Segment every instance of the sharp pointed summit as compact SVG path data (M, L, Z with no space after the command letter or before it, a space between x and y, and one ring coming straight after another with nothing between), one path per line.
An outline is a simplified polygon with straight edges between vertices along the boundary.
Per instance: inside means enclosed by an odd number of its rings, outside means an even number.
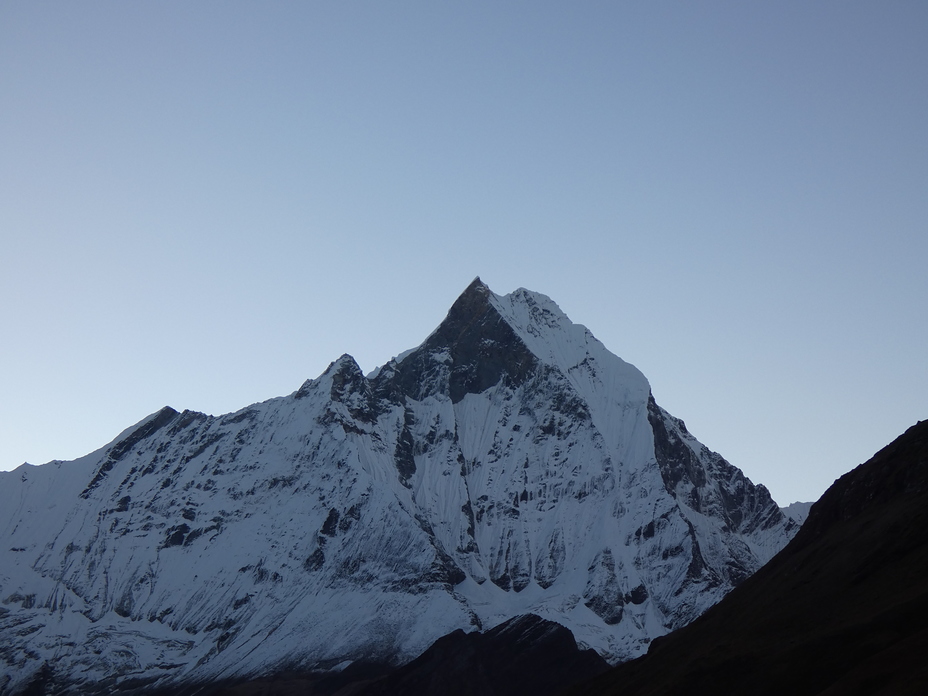
M398 369L404 393L411 398L420 398L423 389L440 389L451 398L452 403L459 403L466 394L478 394L503 380L508 386L515 386L525 380L537 364L537 360L494 304L495 295L477 277L452 306L444 320L419 348L405 358Z
M797 531L765 491L700 442L656 403L642 372L609 352L585 327L573 324L548 297L523 289L497 296L477 277L453 304L444 320L419 346L365 376L348 354L294 392L220 417L164 409L86 458L0 474L0 642L6 680L0 694L19 694L30 688L87 693L168 689L295 670L326 671L357 660L401 665L453 630L484 631L529 612L569 628L579 643L614 663L639 656L653 639L694 619L770 558Z

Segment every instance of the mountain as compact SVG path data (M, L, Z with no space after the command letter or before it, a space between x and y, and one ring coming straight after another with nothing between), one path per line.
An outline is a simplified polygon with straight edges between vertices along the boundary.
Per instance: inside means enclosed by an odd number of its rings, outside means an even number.
M798 501L781 508L781 511L788 517L801 525L807 518L813 502L798 502Z
M477 278L454 303L445 319L423 343L366 376L347 354L293 393L217 417L165 407L82 459L0 473L0 658L4 665L0 693L93 693L185 688L297 671L334 671L359 660L403 665L447 633L490 629L515 616L532 613L567 627L581 644L614 663L641 655L653 639L692 621L771 558L798 530L760 486L694 439L683 424L657 405L643 374L608 351L583 327L572 323L548 297L521 289L499 297Z
M839 479L812 508L805 524L786 548L758 572L700 618L676 632L653 642L646 656L620 666L573 693L577 696L616 694L632 696L708 693L720 694L864 696L874 694L917 696L928 692L928 516L928 421L921 421L868 461Z

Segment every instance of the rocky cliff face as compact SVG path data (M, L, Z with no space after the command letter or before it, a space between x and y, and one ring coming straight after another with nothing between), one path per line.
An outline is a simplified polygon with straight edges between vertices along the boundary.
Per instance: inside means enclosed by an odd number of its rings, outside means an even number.
M9 676L0 693L17 693L38 678L48 691L167 687L293 669L333 669L359 658L402 663L455 629L485 629L530 612L570 627L579 642L616 663L644 652L650 640L694 619L784 546L798 527L781 513L766 491L693 438L683 424L656 405L643 374L607 351L585 328L574 324L545 296L523 290L498 297L477 279L455 303L444 321L421 345L366 376L347 354L294 393L218 417L165 408L85 458L0 473L0 657Z

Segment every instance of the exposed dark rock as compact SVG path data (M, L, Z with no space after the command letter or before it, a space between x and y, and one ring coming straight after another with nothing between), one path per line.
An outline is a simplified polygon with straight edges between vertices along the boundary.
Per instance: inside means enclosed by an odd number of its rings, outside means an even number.
M111 448L108 454L109 458L114 461L118 461L122 458L134 447L142 440L148 438L162 428L168 425L179 415L177 411L169 407L163 407L156 415Z
M671 416L658 406L653 397L648 398L648 419L653 431L656 457L666 490L675 497L682 496L688 507L708 516L718 516L725 520L730 530L748 534L760 529L768 529L782 523L782 513L763 485L754 486L742 472L716 453L705 451L708 466L700 462L692 450L683 441L681 435L690 437L683 421ZM737 584L740 570L733 567L732 583Z
M169 528L167 531L165 540L163 547L179 546L184 544L186 535L190 533L190 527L186 523Z
M337 527L339 521L340 515L337 509L331 508L329 513L321 529L321 533L327 536L334 537L336 533Z
M513 388L523 383L536 369L539 362L489 302L489 289L477 277L454 304L445 319L420 348L406 358L397 366L394 378L401 392L411 398L420 399L426 390L433 393L443 391L457 404L467 393L479 393L501 382Z
M585 595L585 605L595 613L600 616L607 625L613 625L619 623L622 618L625 599L615 572L615 565L613 555L610 549L604 549L596 558L593 566L589 568L589 580Z
M648 418L654 433L655 453L667 491L672 495L676 495L676 487L681 481L685 480L697 488L706 484L705 473L693 454L685 445L680 438L667 429L663 414L651 395L648 401Z
M369 423L374 421L376 417L371 405L372 397L371 388L356 361L350 356L345 354L334 363L335 371L332 377L332 382L330 393L332 401L344 403L352 417L360 422Z
M315 571L323 566L325 559L324 552L322 547L318 547L308 556L303 565L306 570L311 571Z
M409 480L415 474L416 468L414 456L415 444L411 430L414 425L414 418L412 412L406 408L404 415L404 425L397 440L394 456L397 470L404 485L409 486Z
M79 495L83 498L87 498L92 490L98 486L101 481L112 468L119 461L141 441L149 437L175 420L179 415L177 411L169 407L164 407L153 417L134 431L112 446L107 456L88 485Z

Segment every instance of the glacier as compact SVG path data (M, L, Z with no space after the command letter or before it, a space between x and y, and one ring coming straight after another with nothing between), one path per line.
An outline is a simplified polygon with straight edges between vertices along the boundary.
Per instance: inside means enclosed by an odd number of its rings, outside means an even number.
M333 670L360 659L399 664L409 661L440 637L456 630L486 630L528 612L562 624L613 664L639 656L653 639L693 620L778 552L798 530L762 487L692 437L684 423L659 407L642 372L608 351L586 328L570 321L549 297L522 289L501 297L477 279L456 300L444 321L420 345L366 375L347 354L291 394L216 417L166 407L120 434L112 443L82 458L0 472L0 694L17 694L38 683L48 693L140 692L249 678L287 670Z

